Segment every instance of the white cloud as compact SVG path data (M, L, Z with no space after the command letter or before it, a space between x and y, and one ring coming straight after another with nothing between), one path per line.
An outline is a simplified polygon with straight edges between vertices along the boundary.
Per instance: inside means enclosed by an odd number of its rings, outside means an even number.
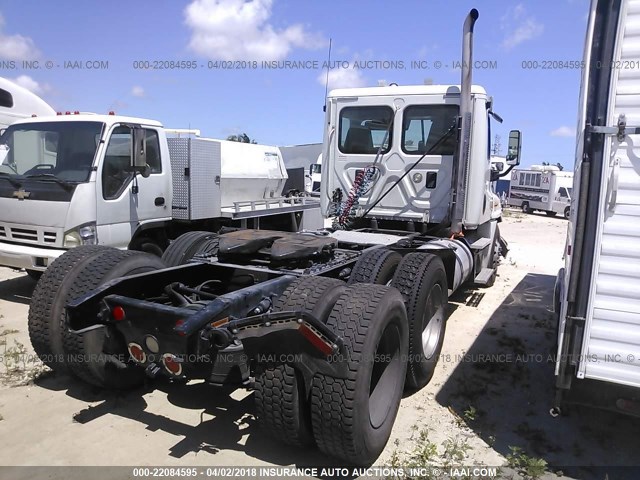
M41 95L50 91L51 91L51 86L45 83L41 83L35 80L31 77L27 75L20 75L19 77L11 79L13 82L37 95Z
M337 68L329 70L328 81L328 89L341 88L361 87L366 85L366 81L360 69L354 69L350 67L348 68ZM321 85L325 85L327 82L327 72L325 68L317 78L317 80Z
M556 137L574 137L575 135L575 129L573 129L567 126L562 126L550 132L550 135Z
M32 39L18 34L8 35L4 33L5 20L0 12L0 59L9 60L28 60L36 58L40 55Z
M139 97L140 98L145 96L145 91L143 87L139 86L135 85L137 86L133 86L131 90L131 95L135 97Z
M324 46L324 41L319 35L306 31L305 27L297 23L282 29L276 29L269 21L272 14L273 0L193 0L185 9L186 24L192 30L189 48L198 54L208 58L223 60L282 60L295 48L314 49Z
M501 29L505 31L505 36L503 40L502 45L505 49L510 50L524 42L540 36L544 30L544 25L538 21L534 16L527 14L526 9L522 3L510 8L501 19Z

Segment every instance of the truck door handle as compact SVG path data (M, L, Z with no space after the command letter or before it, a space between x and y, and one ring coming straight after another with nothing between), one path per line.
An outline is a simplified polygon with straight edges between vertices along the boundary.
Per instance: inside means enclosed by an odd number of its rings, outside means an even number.
M165 203L165 198L163 197L156 197L154 202L155 204L155 206L163 206Z

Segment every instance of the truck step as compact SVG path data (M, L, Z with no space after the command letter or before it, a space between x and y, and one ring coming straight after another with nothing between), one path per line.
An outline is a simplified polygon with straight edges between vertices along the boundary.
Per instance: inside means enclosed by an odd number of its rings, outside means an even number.
M487 238L482 237L477 240L471 244L469 245L472 250L480 251L485 249L486 248L491 245L491 240Z
M474 279L474 284L481 286L489 286L493 285L495 279L496 273L496 269L488 268L483 268L480 272Z

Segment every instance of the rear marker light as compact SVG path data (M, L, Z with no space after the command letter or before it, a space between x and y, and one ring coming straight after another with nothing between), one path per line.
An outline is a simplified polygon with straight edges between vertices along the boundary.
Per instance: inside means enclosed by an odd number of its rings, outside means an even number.
M163 365L168 372L173 375L177 376L181 375L182 371L182 367L181 362L175 355L171 354L163 354L162 361Z
M135 343L128 344L128 349L129 353L133 360L140 364L145 363L146 359L146 355L144 351L140 345Z
M333 349L331 345L323 340L317 333L306 325L302 323L298 329L301 334L316 348L322 353L327 356L331 355L333 353Z
M117 307L114 307L111 313L114 320L118 322L124 320L126 316L123 308L119 306L115 306Z
M181 320L176 321L174 328L175 329L178 331L176 333L181 336L186 336L186 332L178 330L177 329L183 325L186 321L183 319L179 319Z

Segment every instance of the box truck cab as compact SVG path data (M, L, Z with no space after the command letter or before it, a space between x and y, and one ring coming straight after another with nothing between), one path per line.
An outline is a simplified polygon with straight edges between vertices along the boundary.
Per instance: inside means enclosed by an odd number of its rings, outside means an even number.
M138 232L171 218L172 181L166 137L161 124L156 121L109 115L80 115L29 118L9 126L0 138L0 213L0 265L36 271L44 270L50 262L69 248L98 242L120 248L127 248ZM134 132L144 132L146 170L137 172L131 165Z

